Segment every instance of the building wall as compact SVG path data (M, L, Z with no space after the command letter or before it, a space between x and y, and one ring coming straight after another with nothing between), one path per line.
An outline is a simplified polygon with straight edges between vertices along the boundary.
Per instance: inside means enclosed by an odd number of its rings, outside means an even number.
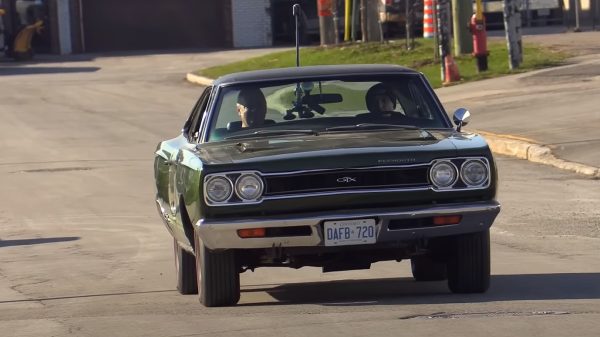
M139 50L154 50L196 48L227 48L232 46L230 17L231 11L229 0L94 0L78 0L81 26L79 37L75 42L80 41L81 48L73 48L77 50L82 49L86 52L97 52Z
M272 25L270 12L270 0L232 0L233 46L238 48L242 47L264 47L272 45Z

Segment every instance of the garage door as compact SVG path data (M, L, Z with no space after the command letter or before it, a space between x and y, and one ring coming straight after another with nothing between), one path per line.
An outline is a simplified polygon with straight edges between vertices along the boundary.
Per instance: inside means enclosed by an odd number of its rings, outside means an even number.
M232 43L230 0L119 0L81 0L85 52L156 49L199 48L230 47Z

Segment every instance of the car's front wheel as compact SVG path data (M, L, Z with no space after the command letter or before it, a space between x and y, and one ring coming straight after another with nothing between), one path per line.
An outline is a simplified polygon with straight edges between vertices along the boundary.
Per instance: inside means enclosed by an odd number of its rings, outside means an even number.
M174 248L175 264L177 280L177 290L182 294L198 294L196 263L194 255L189 253L181 248L174 238Z
M227 306L234 305L239 301L240 295L240 275L239 270L235 256L235 251L231 250L216 252L209 250L202 242L196 233L195 238L196 266L199 271L198 275L198 279L200 298L200 302L207 307Z
M490 280L490 239L489 230L481 232L461 235L452 238L450 246L451 250L448 265L448 285L451 291L455 293L483 293L489 288Z

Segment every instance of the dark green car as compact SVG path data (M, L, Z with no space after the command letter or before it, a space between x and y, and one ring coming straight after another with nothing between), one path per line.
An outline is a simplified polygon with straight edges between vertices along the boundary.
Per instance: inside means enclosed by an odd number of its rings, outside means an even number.
M158 209L174 239L178 289L183 294L200 292L200 301L207 306L233 305L240 299L240 273L259 267L284 266L295 268L318 265L325 272L368 268L376 261L410 259L414 278L418 281L447 280L451 292L470 293L487 291L490 279L490 248L489 229L501 208L496 200L497 170L490 150L483 137L459 130L469 121L469 111L460 108L454 115L455 129L423 74L402 67L383 65L356 65L291 68L239 73L221 77L204 91L178 137L160 143L156 151L155 170Z

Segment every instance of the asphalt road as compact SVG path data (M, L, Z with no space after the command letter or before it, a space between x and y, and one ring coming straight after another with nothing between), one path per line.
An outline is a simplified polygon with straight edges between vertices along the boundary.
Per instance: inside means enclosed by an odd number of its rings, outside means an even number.
M152 167L153 152L159 140L175 136L201 90L182 81L182 74L202 62L218 62L225 57L246 57L243 53L192 55L188 54L105 58L0 69L0 336L309 336L463 336L467 335L508 336L598 336L600 317L600 181L513 159L498 158L501 182L499 198L504 208L493 229L493 275L491 291L482 295L450 295L444 282L417 283L411 280L408 263L377 263L372 270L323 274L317 269L262 269L242 275L242 298L238 307L206 309L199 304L196 296L179 296L174 289L172 242L155 209Z

